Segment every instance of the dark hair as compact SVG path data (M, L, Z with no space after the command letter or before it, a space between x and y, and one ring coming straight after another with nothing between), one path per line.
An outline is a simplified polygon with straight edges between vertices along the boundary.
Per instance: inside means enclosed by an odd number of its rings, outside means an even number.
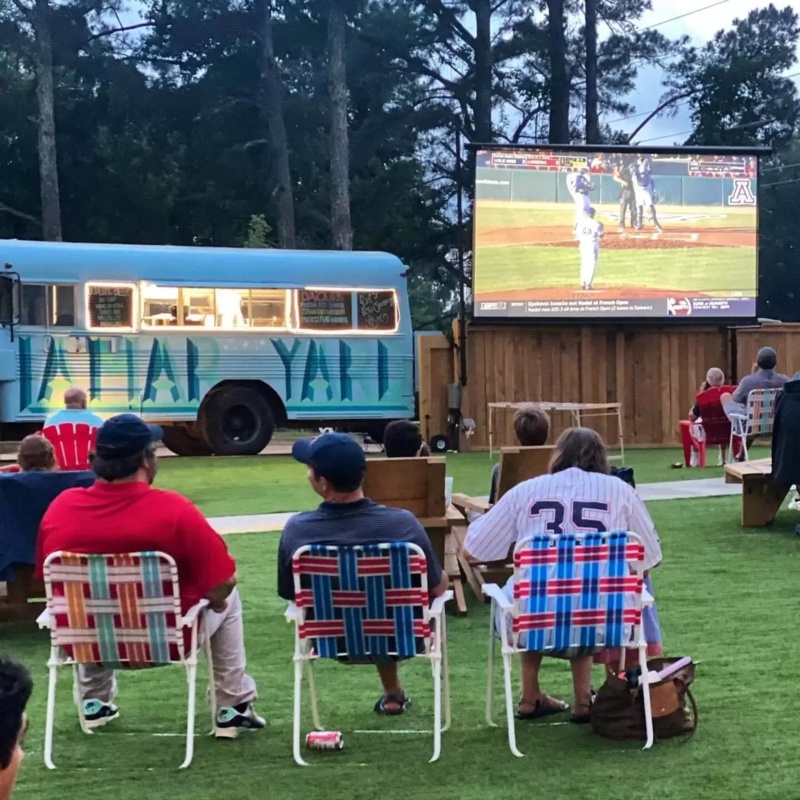
M313 463L310 463L309 465L317 479L322 478L327 481L336 492L343 493L351 493L357 491L363 484L366 469L360 470L357 478L353 476L348 480L338 478L332 478L318 472Z
M758 353L757 363L759 368L766 370L773 370L777 365L777 356L773 349L764 348Z
M33 684L29 673L23 666L7 659L0 657L0 771L9 768L14 750L17 745L22 727L25 708L32 692Z
M117 459L105 458L95 453L91 453L90 460L92 469L98 478L111 482L130 477L145 465L146 461L152 460L155 456L155 447L150 445L142 451L133 455Z
M22 471L26 472L43 471L51 471L57 468L57 463L53 444L42 435L32 434L25 437L20 444L17 456L17 461Z
M558 438L550 465L551 474L575 467L587 472L610 474L610 468L603 440L597 432L591 429L578 427L565 430Z
M525 447L542 446L546 444L550 431L550 417L545 411L535 404L526 404L518 409L514 414L513 423L516 436L520 444Z
M386 454L390 458L414 457L418 454L423 443L422 435L418 425L408 420L398 420L390 423L386 427L383 438L383 442Z

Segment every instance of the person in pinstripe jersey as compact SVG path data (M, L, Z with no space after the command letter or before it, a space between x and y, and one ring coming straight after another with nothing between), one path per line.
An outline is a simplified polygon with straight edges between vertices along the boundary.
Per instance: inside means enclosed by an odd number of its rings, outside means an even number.
M505 494L489 512L470 524L464 547L468 558L483 562L504 559L517 541L539 534L554 534L624 530L632 531L641 537L645 551L645 569L649 571L660 563L662 557L659 539L649 513L634 488L612 475L602 439L594 430L583 428L571 428L562 433L555 446L549 474L521 483ZM533 719L569 710L569 704L544 694L538 682L542 656L537 653L523 653L522 658L522 694L516 715L521 719ZM591 655L571 659L575 699L571 720L578 723L588 722L591 702ZM503 590L513 599L513 577Z

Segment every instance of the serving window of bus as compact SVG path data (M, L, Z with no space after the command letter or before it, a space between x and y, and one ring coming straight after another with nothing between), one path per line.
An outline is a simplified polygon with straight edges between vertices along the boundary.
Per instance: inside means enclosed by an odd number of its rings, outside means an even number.
M70 285L24 283L21 288L20 309L20 325L27 326L50 327L74 327L76 306L75 300L76 286Z
M191 288L162 286L146 282L141 288L141 323L143 328L164 326L179 327L199 327L229 330L254 329L273 329L286 330L289 326L290 292L281 289Z
M383 290L359 289L351 291L346 290L309 288L297 291L295 301L295 313L300 331L341 333L348 332L375 333L395 333L399 327L399 306L396 290Z

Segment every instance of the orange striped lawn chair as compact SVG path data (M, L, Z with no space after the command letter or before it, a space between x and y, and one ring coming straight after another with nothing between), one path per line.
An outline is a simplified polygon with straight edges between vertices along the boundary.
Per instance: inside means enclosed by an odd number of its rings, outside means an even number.
M48 769L55 769L52 757L58 667L72 666L77 697L78 665L92 665L115 669L140 669L174 664L185 666L189 683L186 752L182 768L188 767L193 759L197 662L199 635L208 601L204 599L182 615L177 567L173 558L162 552L92 555L57 552L46 557L44 567L47 607L38 620L39 626L50 630L51 640L44 759ZM93 733L86 725L82 703L77 702L83 733ZM209 665L209 676L213 675L208 637L203 637ZM212 721L216 714L213 686L211 688Z

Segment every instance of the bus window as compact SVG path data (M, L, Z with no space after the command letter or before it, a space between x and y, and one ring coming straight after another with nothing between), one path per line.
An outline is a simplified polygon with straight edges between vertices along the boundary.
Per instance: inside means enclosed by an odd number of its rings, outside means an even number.
M76 307L75 298L75 286L55 285L50 288L50 299L49 318L52 325L56 327L74 327Z
M361 291L357 292L357 302L358 328L364 330L387 331L396 331L398 326L398 310L396 294L393 290L371 292Z
M136 322L136 295L135 288L132 284L112 283L87 283L86 287L87 297L87 328L92 329L103 329L107 328L122 329L134 329Z
M352 293L348 292L322 289L323 290L302 290L297 293L297 306L300 330L340 331L353 329L352 300Z
M20 324L30 326L40 326L45 327L47 324L47 287L44 285L24 283L22 287L22 305L20 319Z
M144 284L141 289L142 299L142 327L170 325L174 326L178 325L178 307L179 291L177 287L164 287L151 284Z
M251 328L287 328L287 294L284 290L264 289L259 289L241 293L248 296L244 303L245 315Z

